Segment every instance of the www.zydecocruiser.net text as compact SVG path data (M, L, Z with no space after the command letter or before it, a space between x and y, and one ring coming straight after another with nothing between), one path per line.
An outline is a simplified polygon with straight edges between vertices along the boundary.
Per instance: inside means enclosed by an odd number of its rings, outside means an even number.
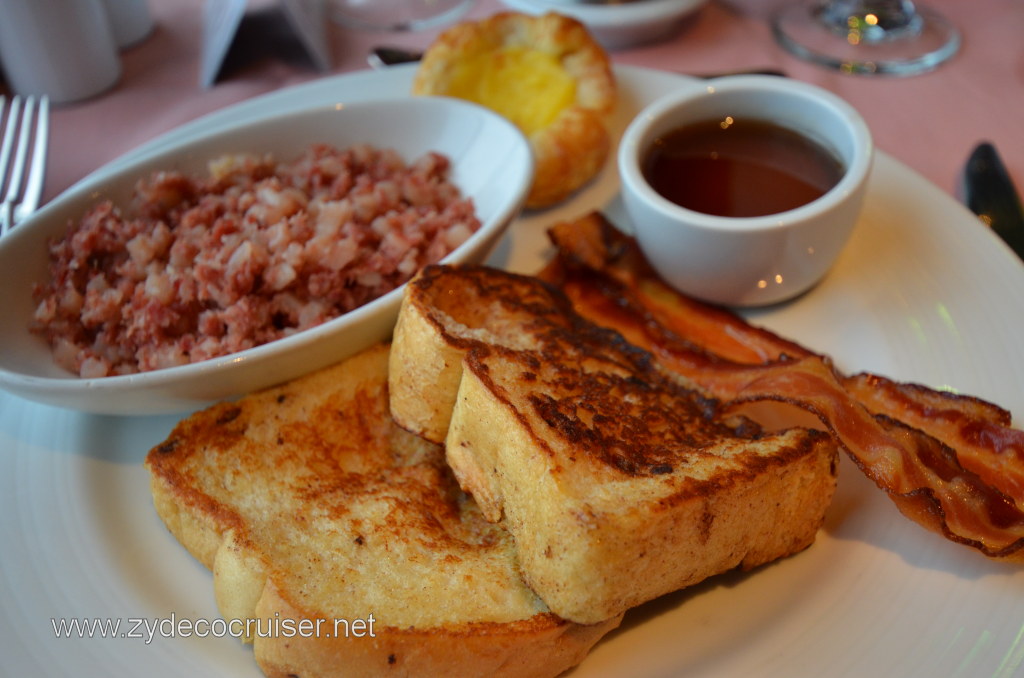
M174 615L164 618L128 617L124 618L51 618L53 634L58 638L96 639L109 638L141 639L147 644L158 638L214 637L255 638L356 638L375 638L374 625L376 621L372 613L363 618L347 619L295 619L278 615L268 618L232 619L200 619L180 618Z

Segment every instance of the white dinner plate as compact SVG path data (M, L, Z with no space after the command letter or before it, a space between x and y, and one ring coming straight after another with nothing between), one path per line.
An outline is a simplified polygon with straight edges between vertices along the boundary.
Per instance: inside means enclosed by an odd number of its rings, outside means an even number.
M837 495L816 544L801 554L744 575L726 575L629 612L620 630L605 638L573 676L606 676L951 677L1020 676L1024 670L1024 568L992 562L910 524L849 462L843 462ZM150 447L165 438L177 419L169 416L121 418L61 410L0 393L0 641L5 675L260 676L249 649L230 637L202 637L182 632L182 626L216 618L211 575L169 536L153 510L142 460ZM866 370L986 397L1022 416L1024 407L1024 267L959 204L892 158L879 154L861 223L834 270L819 287L793 303L751 314L752 319L833 357L843 371ZM389 96L409 90L411 67L328 78L249 101L209 116L165 136L133 154L142 154L257 115L323 102ZM535 270L548 253L542 230L554 221L600 207L619 219L615 173L610 169L568 205L520 219L494 255L494 262L518 270ZM622 102L616 123L620 128L637 108L671 88L694 85L684 77L646 70L618 68ZM55 626L86 622L104 625L81 638L56 637Z

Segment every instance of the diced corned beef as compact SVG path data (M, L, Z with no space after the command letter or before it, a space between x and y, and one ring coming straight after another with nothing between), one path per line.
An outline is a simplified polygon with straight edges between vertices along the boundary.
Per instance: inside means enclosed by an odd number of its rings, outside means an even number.
M395 151L361 144L345 150L315 144L290 164L250 154L228 155L211 161L209 178L191 178L174 171L159 172L137 183L128 215L107 201L92 207L63 237L51 243L50 281L36 286L33 331L47 338L57 363L85 378L159 369L222 356L284 337L337 317L403 284L425 264L436 262L464 242L480 226L473 206L448 179L451 164L445 156L431 152L407 165Z

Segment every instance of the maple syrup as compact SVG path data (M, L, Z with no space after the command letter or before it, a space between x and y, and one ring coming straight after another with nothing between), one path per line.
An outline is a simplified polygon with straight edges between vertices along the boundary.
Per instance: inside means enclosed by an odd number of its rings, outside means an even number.
M646 179L659 194L677 205L706 214L729 217L755 217L783 212L802 206L822 196L839 182L844 172L844 166L821 145L799 133L772 123L753 119L737 120L727 116L724 120L710 120L680 127L657 139L645 158L643 172Z

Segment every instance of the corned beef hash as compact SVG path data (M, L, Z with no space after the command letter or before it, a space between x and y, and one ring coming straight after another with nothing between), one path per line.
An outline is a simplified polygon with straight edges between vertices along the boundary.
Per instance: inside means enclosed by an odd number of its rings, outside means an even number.
M97 204L50 246L50 281L36 286L33 331L47 339L59 364L85 378L127 374L197 362L254 347L325 322L362 305L405 283L423 265L441 260L481 226L473 206L448 179L450 159L431 152L408 164L393 150L358 145L344 150L321 144L312 146L292 162L279 162L270 156L226 155L209 163L209 177L197 178L166 170L137 183L130 208L123 210L107 201Z

